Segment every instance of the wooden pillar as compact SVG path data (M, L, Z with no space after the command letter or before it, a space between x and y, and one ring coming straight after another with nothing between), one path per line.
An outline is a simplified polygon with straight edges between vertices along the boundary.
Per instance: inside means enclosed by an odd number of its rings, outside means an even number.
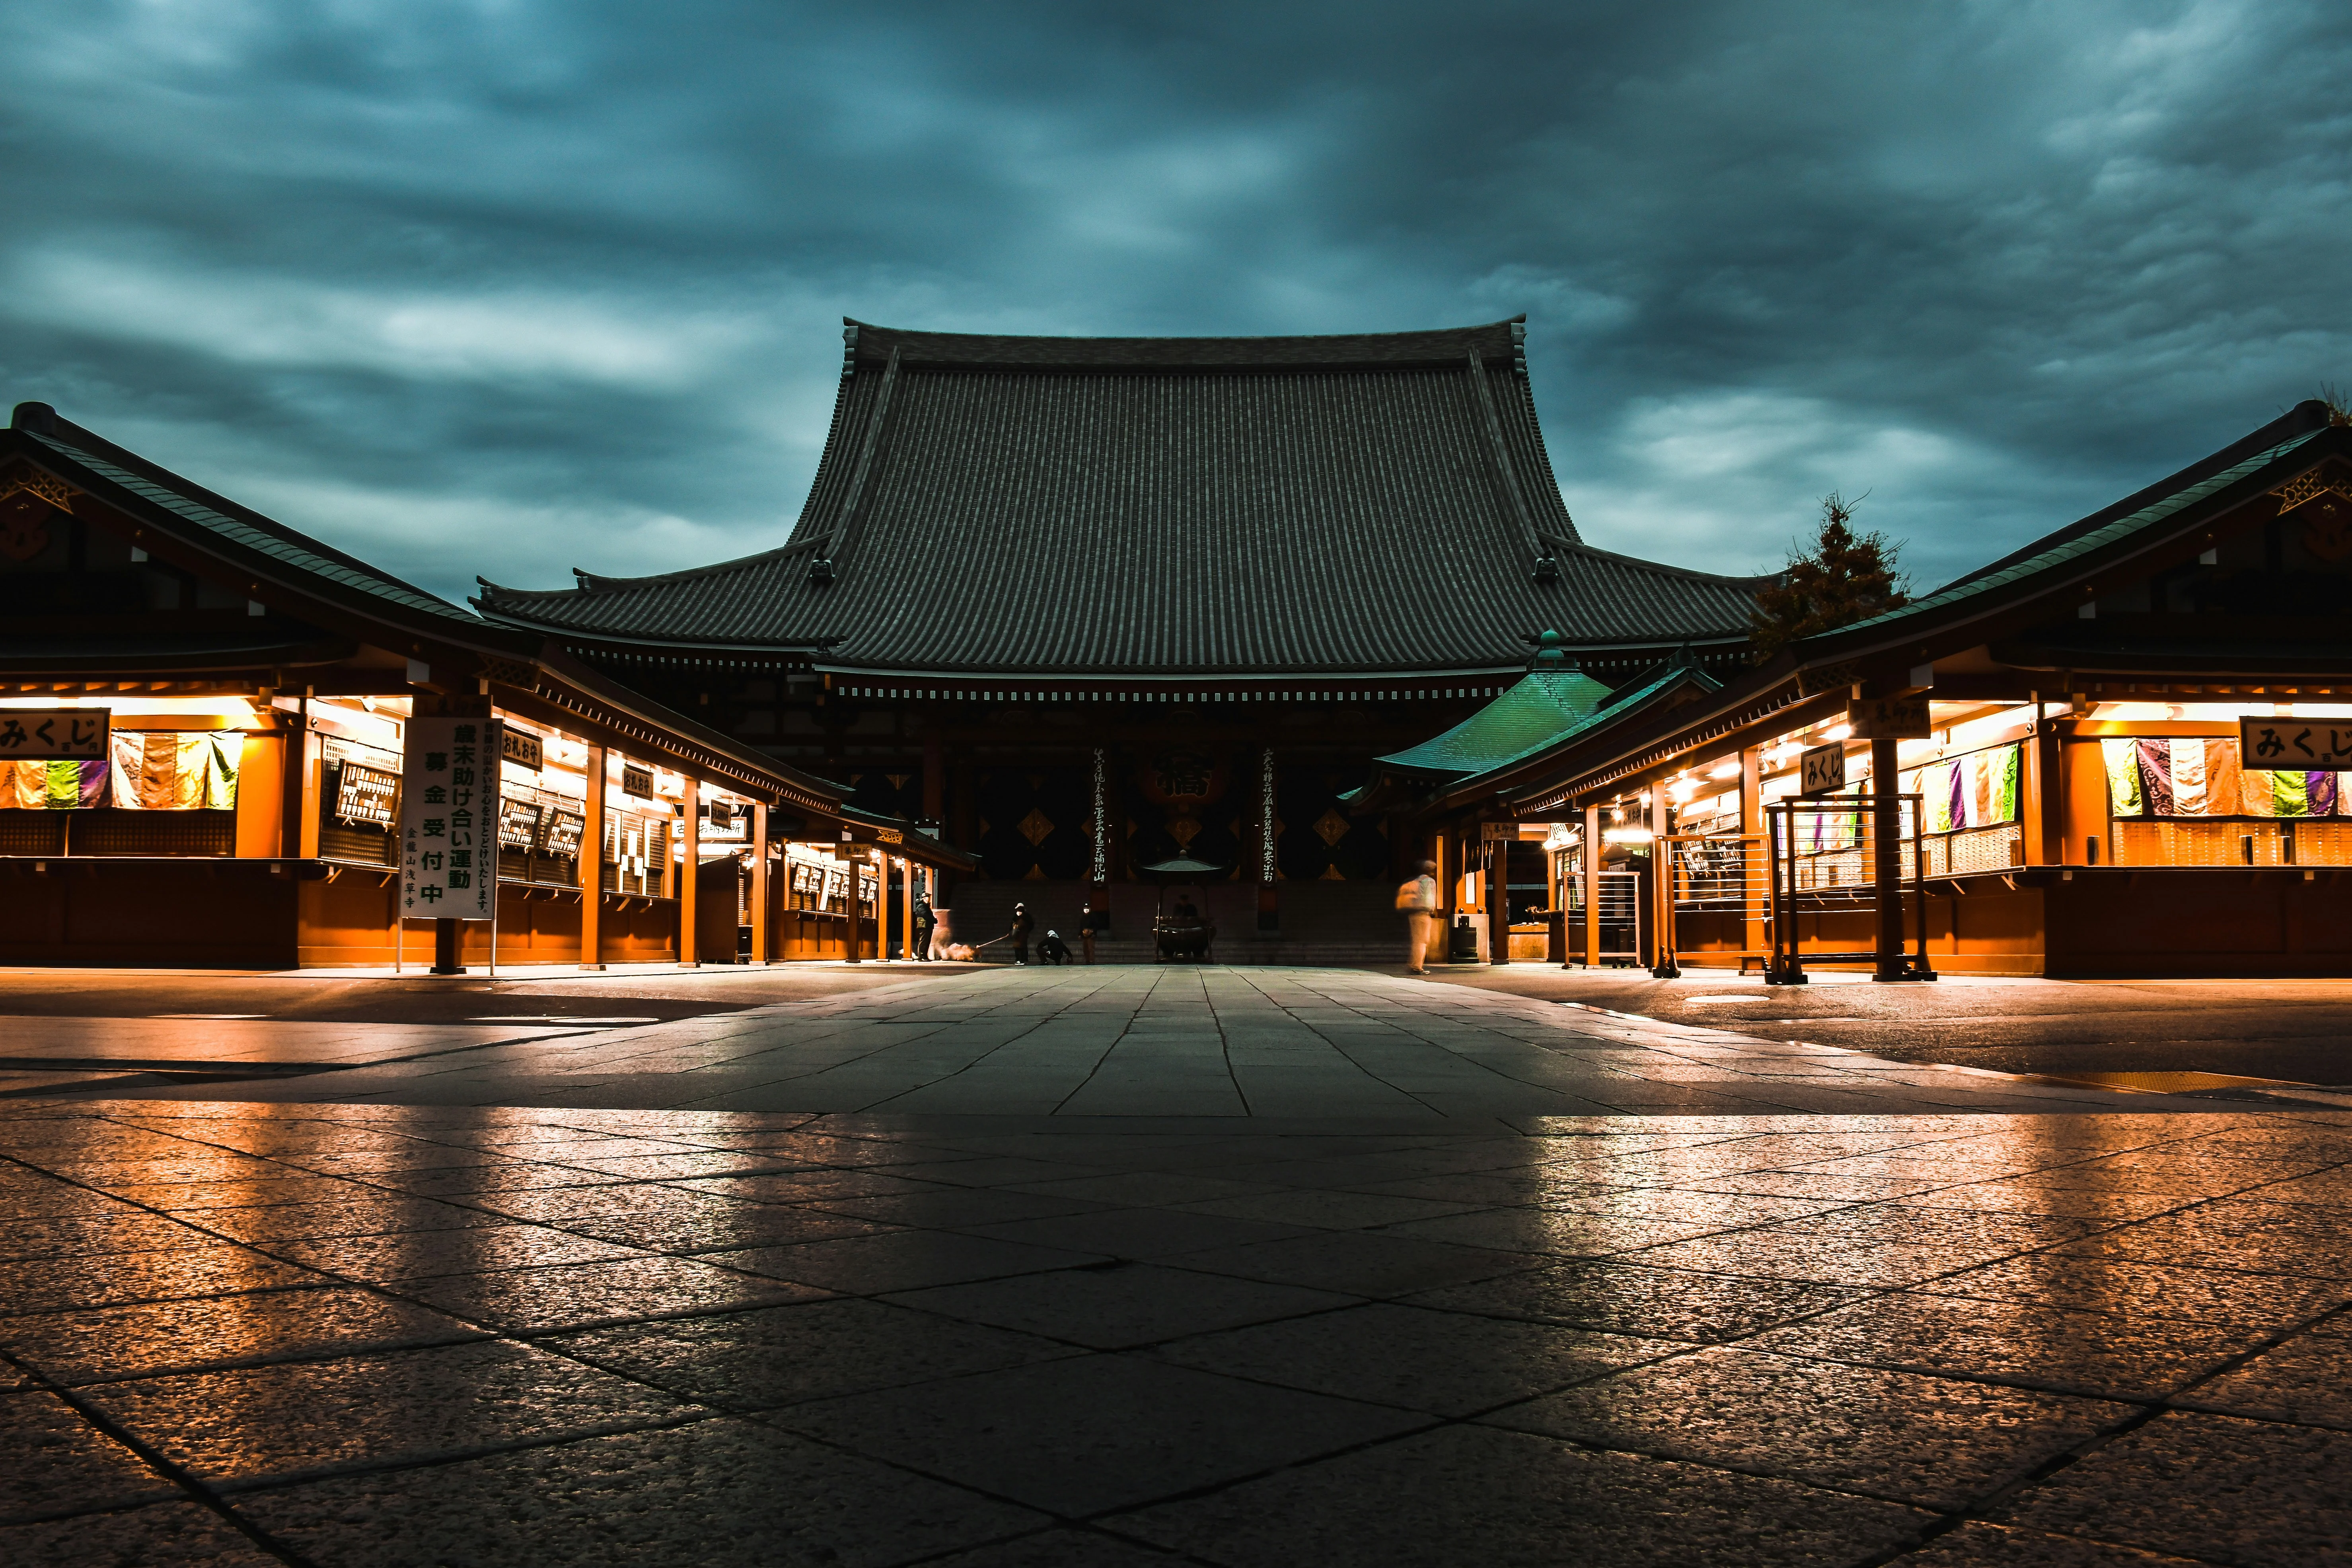
M1486 869L1486 919L1490 965L1509 963L1510 918L1508 894L1509 840L1485 838L1482 826L1482 835Z
M1873 869L1877 912L1874 978L1882 981L1904 980L1904 910L1901 869L1901 840L1899 809L1898 742L1893 739L1873 739L1870 743L1872 763L1871 790L1875 805L1873 814Z
M682 842L678 868L679 885L677 907L679 928L677 959L682 967L698 967L698 909L699 825L701 814L700 781L689 773L686 777Z
M1581 874L1583 882L1585 962L1588 968L1598 968L1600 962L1601 919L1600 900L1602 843L1600 806L1589 804L1584 812L1584 840Z
M310 728L308 688L298 718L298 732L290 739L288 763L288 808L290 817L285 839L284 854L315 859L320 854L320 797L321 762L320 742Z
M751 963L761 965L773 962L770 889L769 806L762 801L752 804L751 914Z
M899 863L901 888L900 921L902 958L910 961L919 956L914 952L915 925L913 911L916 891L915 864L911 858L902 858Z
M847 920L845 947L845 961L851 963L861 963L864 900L862 895L864 861L852 846L841 844L834 851L837 863L845 869L847 885Z
M2058 787L2060 742L2053 724L2045 714L2040 693L2036 692L2033 706L2035 720L2032 735L2021 748L2021 771L2019 816L2023 863L2029 865L2063 864L2063 793Z
M607 749L593 741L588 744L583 809L584 823L577 864L581 881L580 966L587 970L602 970L601 925L604 849L606 828Z
M1652 879L1654 900L1653 973L1655 978L1678 978L1680 973L1676 959L1677 936L1675 921L1672 853L1668 839L1672 830L1671 806L1665 779L1662 776L1651 785Z
M1437 835L1433 848L1441 897L1437 938L1439 945L1438 962L1450 963L1452 957L1452 931L1458 909L1462 869L1454 833L1450 829Z
M1760 952L1766 948L1766 925L1768 908L1769 847L1758 840L1742 845L1741 867L1742 949ZM1766 832L1761 793L1762 748L1752 746L1739 752L1739 832L1745 836L1761 836ZM1740 967L1744 973L1748 963L1743 957Z

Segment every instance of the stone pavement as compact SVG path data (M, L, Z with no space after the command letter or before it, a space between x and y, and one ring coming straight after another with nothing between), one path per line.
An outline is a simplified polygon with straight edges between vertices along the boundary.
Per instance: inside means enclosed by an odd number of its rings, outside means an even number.
M2137 1096L1606 1012L1496 991L1347 969L1107 967L973 969L677 1020L608 1029L581 1019L561 1031L534 1024L439 1050L399 1048L376 1064L329 1070L325 1061L233 1083L218 1082L211 1029L191 1021L178 1057L205 1082L100 1086L101 1093L202 1099L1072 1118L1346 1119L1391 1126L1532 1128L1549 1117L1609 1113L1850 1113L2213 1108L2209 1100ZM242 1022L239 1031L324 1026Z
M2064 980L1948 975L1932 984L1880 984L1861 974L1822 971L1802 986L1765 986L1759 977L1692 967L1677 980L1659 981L1639 969L1590 971L1523 963L1436 967L1432 975L1454 984L1555 1001L1571 1001L1674 1021L1731 1028L1765 1037L1835 1045L1908 1061L1972 1066L2019 1073L2099 1076L2105 1079L2195 1072L2352 1089L2352 979Z
M1399 1129L1391 1121L1013 1118L15 1099L0 1109L0 1560L14 1564L816 1564L956 1568L1360 1568L1582 1564L2315 1564L2352 1563L2352 1116L2316 1109L2196 1114L1625 1115ZM1396 1093L1449 1095L1454 1055L1507 1079L1538 1047L1497 1026L1497 1045L1393 1046L1438 1076ZM1782 1091L1730 1067L1699 1051L1693 1069L1707 1095ZM1265 1003L1270 1033L1325 993L1302 979ZM1204 1096L1258 1092L1241 1060L1202 1075ZM1408 1041L1431 1030L1398 986L1375 986Z

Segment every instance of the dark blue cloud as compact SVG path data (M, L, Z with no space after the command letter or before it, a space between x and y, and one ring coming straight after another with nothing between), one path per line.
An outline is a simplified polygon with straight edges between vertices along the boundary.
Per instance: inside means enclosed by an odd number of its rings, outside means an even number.
M1388 330L1529 313L1536 388L1570 505L1597 543L1724 570L1771 565L1823 490L1871 491L1863 517L1905 539L1920 576L1945 576L2208 451L2352 368L2341 259L2352 239L2352 15L2330 0L2170 5L2078 3L2063 8L1976 5L988 6L317 5L194 3L15 8L0 25L12 85L0 113L15 220L0 237L0 370L11 397L38 397L194 476L454 595L477 572L520 584L684 565L764 546L788 529L814 466L836 377L839 316L950 330L1181 333Z

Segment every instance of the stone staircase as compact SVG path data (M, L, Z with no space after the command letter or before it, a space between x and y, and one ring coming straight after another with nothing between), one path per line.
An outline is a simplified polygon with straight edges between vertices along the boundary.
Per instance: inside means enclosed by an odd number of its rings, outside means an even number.
M1256 928L1256 884L1209 883L1193 889L1196 902L1219 928L1212 958L1218 963L1388 967L1403 963L1402 917L1394 910L1394 889L1383 883L1317 881L1279 883L1279 931L1261 932ZM1015 902L1026 902L1035 923L1035 938L1055 929L1076 954L1078 910L1090 889L1081 882L1036 881L968 881L955 890L951 913L954 940L977 944L1008 932ZM1108 889L1113 929L1096 944L1098 963L1159 963L1150 931L1160 889L1149 886L1116 884ZM1011 942L1001 941L981 952L984 961L1010 962Z

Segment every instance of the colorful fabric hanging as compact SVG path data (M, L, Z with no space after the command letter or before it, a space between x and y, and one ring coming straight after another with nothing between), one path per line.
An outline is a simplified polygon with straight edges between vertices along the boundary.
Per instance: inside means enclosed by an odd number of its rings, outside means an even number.
M137 732L126 732L117 730L110 737L110 804L118 808L131 809L139 805L138 793L143 764L144 734Z
M2206 814L2211 816L2238 816L2243 811L2242 777L2238 747L2235 739L2207 739L2203 743L2206 784Z
M111 764L86 763L81 787L92 805L105 801L122 809L235 809L244 737L239 731L117 731L111 737Z
M2127 738L2105 738L2099 742L2106 774L2111 814L2117 816L2137 816L2143 811L2144 804L2137 742Z
M1988 767L1991 786L1990 793L1991 809L1986 826L2016 822L2019 815L2019 795L2021 773L2021 747L2013 744L1998 748L1989 755Z
M237 731L215 731L205 737L208 751L203 777L202 803L205 809L233 810L236 805L244 737Z
M2206 752L2203 740L2197 738L2173 738L2168 742L2174 815L2199 816L2207 814Z
M2273 771L2258 769L2242 772L2241 780L2241 809L2243 816L2268 816L2274 815L2274 783L2281 775Z
M175 809L201 809L205 804L206 777L213 755L210 734L184 732L172 737L174 752L174 774L173 782L173 804ZM151 753L156 745L151 740Z
M2161 739L2140 739L2134 742L2137 752L2144 796L2147 814L2154 816L2176 816L2171 773L2171 755L2168 742Z
M2278 817L2298 817L2309 815L2308 774L2302 772L2279 772L2273 773L2272 815Z
M2336 815L2341 796L2338 784L2339 775L2332 772L2314 772L2305 775L2311 816L2330 816Z
M13 760L0 763L0 807L17 809L72 809L96 807L108 804L110 766L102 760Z

